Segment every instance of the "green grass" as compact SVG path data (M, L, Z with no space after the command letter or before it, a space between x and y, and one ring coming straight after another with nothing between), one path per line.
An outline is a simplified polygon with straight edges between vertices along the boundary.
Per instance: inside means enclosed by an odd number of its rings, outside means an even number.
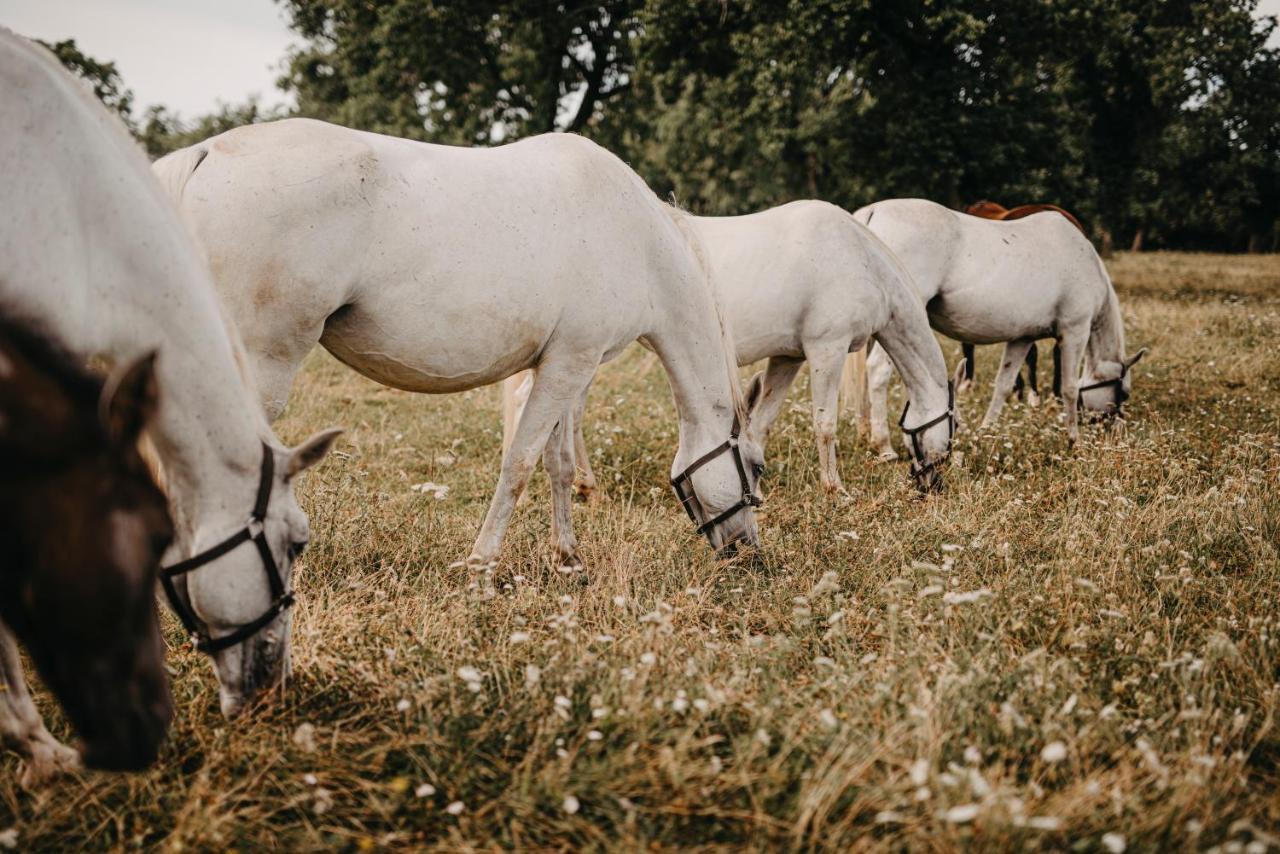
M820 492L804 381L771 440L759 561L716 562L666 488L676 429L665 377L653 357L636 348L601 372L588 409L587 437L604 497L574 510L591 585L568 582L553 568L545 477L538 475L509 532L503 565L521 579L510 589L486 589L455 563L467 555L498 474L501 419L496 388L440 398L404 394L366 382L318 351L309 361L277 432L288 441L333 423L349 427L336 452L300 489L314 538L296 576L295 677L284 695L234 724L220 718L211 668L186 646L170 651L178 718L157 769L131 778L89 775L37 793L20 790L12 756L0 781L0 827L15 826L23 850L155 847L167 850L400 848L1099 849L1122 838L1131 851L1280 843L1280 684L1280 421L1280 259L1150 254L1113 259L1131 349L1152 348L1136 371L1129 421L1109 436L1092 427L1069 449L1052 407L1009 407L997 431L961 437L944 496L922 501L909 486L904 465L875 465L847 419L841 428L842 476L852 495L831 500ZM961 401L968 425L980 421L999 350L982 348L978 390ZM427 480L451 487L442 500L410 489ZM180 630L166 615L167 636L177 647Z

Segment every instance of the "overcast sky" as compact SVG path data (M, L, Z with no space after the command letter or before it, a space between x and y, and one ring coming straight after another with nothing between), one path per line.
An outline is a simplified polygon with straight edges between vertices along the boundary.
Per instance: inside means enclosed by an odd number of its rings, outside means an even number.
M237 104L256 92L267 106L287 101L274 84L291 37L278 4L268 0L0 0L0 23L22 34L50 41L74 38L82 50L97 59L115 61L126 85L134 91L137 108L161 103L188 117L213 110L219 101ZM1280 15L1280 0L1261 0L1261 12Z

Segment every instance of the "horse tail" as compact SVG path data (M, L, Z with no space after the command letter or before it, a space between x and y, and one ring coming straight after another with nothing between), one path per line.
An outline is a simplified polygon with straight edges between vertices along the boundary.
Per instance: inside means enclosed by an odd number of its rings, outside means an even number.
M153 173L158 177L167 194L176 202L180 202L187 184L197 168L209 154L209 150L202 143L170 153L158 160L152 165Z

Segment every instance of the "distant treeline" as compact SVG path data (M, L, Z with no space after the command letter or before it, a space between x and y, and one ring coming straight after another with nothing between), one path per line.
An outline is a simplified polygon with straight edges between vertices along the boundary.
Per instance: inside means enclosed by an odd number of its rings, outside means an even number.
M1280 235L1280 52L1265 46L1276 22L1255 17L1257 0L604 0L600 2L527 0L281 0L301 46L289 56L281 86L295 95L298 113L376 131L431 141L485 145L557 129L591 136L623 157L660 192L701 213L741 213L804 197L824 198L850 209L884 197L921 196L956 207L987 197L1009 205L1049 201L1075 211L1102 246L1275 251ZM154 107L133 128L153 154L264 115L250 103L187 124Z

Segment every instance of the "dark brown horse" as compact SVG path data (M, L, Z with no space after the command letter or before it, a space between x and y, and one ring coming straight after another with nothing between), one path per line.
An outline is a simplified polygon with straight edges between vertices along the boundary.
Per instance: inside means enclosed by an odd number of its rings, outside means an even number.
M0 544L0 674L6 682L0 695L0 733L8 746L25 755L28 781L41 780L75 765L75 755L51 738L32 702L13 641L21 641L84 743L83 759L90 767L139 769L153 762L173 714L155 605L157 563L173 535L167 504L139 453L137 440L157 405L153 355L117 371L104 383L28 326L0 314Z
M1078 218L1063 208L1049 204L1039 204L1023 205L1010 209L990 200L981 200L966 207L964 213L982 218L1001 221L1021 219L1042 212L1054 212L1066 218L1087 238L1087 233ZM1016 377L1014 389L1021 400L1027 385L1035 395L1039 394L1037 384L1037 348L1033 345L1026 355L1027 381L1025 387L1021 373ZM975 363L975 346L971 344L962 344L965 365L964 376L968 383L973 382ZM1061 375L1060 350L1056 342L1053 352L1054 365L1053 392L1056 397L1061 397Z

